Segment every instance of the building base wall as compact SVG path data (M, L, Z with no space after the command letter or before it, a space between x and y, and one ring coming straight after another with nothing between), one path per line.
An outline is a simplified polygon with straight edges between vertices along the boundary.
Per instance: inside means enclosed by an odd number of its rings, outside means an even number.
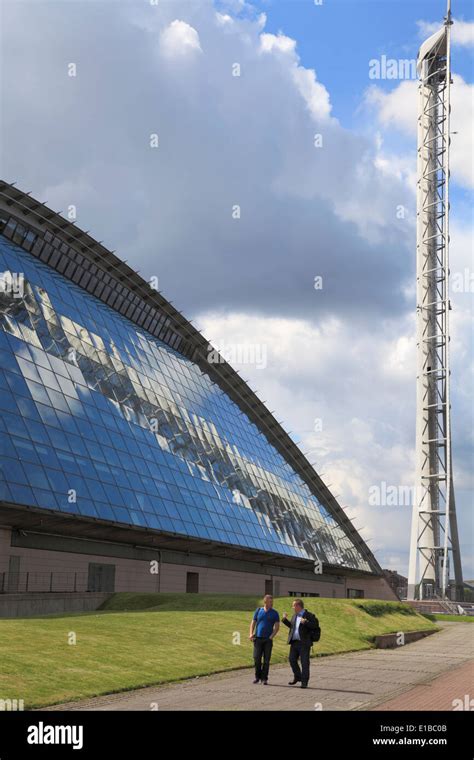
M76 612L84 612L96 610L110 597L111 593L74 593L70 592L60 593L38 593L0 594L0 618L19 618Z
M317 576L308 571L261 565L254 562L219 559L194 554L192 559L184 553L160 551L156 549L83 541L73 538L37 534L32 536L0 527L0 600L2 595L37 594L42 597L48 594L56 597L58 604L60 595L77 595L82 597L98 593L129 592L168 593L213 593L244 594L262 596L267 592L277 596L290 596L309 595L333 598L360 597L397 601L398 599L385 579L375 576L333 574ZM57 548L36 548L20 544L29 542L38 545L53 545Z
M245 572L217 570L191 565L162 564L160 591L165 592L186 592L187 573L199 574L199 593L260 594L271 593L275 596L288 596L311 595L329 598L347 598L349 589L362 593L363 598L372 598L393 601L399 601L384 578L356 577L343 577L339 580L331 581L318 580L316 575L314 581L292 577L290 570L288 577L277 574L261 574Z

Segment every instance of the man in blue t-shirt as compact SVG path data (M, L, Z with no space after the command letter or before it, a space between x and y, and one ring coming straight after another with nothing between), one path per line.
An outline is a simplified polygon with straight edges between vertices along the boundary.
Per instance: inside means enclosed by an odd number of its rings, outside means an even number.
M280 625L280 620L278 612L273 609L273 597L270 595L266 595L263 600L264 606L256 609L251 622L249 639L254 643L255 678L253 683L256 684L262 681L263 685L267 685L268 681L269 668L273 644L273 638L277 635Z

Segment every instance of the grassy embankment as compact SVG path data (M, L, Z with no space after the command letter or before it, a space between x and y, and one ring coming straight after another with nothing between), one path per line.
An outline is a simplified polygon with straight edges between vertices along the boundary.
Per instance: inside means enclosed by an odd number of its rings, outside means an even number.
M249 666L252 661L252 648L248 638L249 621L260 600L253 596L172 594L134 594L120 593L111 597L101 610L88 613L53 615L33 618L0 620L0 699L23 699L25 708L42 706ZM372 600L352 600L308 598L308 608L318 616L322 630L321 640L314 648L314 655L320 656L372 648L374 635L392 632L437 629L435 624L405 604ZM285 628L275 640L272 663L285 662L287 657L286 632ZM291 611L291 598L275 598L275 608L281 613ZM76 636L76 644L67 643L71 634Z

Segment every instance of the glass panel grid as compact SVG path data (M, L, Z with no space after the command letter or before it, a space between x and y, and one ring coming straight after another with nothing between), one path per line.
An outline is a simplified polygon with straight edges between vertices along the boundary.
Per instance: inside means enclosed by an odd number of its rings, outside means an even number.
M4 492L15 502L54 509L201 538L364 570L372 569L361 553L275 448L227 395L196 365L0 235L0 270L23 275L23 294L0 292L1 465L5 476Z

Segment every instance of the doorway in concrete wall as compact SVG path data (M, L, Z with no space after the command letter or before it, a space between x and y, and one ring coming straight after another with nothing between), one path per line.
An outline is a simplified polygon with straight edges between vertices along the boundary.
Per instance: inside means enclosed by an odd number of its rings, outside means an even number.
M19 592L20 565L21 557L14 555L10 555L9 560L8 578L7 587L7 591L11 593Z
M199 573L193 572L187 572L186 577L186 593L199 593Z

